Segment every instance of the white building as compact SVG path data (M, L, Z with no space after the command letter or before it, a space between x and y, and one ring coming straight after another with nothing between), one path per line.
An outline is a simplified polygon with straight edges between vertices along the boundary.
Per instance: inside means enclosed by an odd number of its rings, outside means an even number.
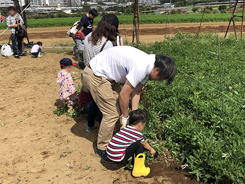
M0 6L3 7L13 6L14 5L13 1L9 0L0 0Z
M160 4L160 1L158 0L139 0L139 3L144 4Z
M82 2L81 0L30 0L31 4L31 5L42 6L59 6L57 5L64 6L80 6Z

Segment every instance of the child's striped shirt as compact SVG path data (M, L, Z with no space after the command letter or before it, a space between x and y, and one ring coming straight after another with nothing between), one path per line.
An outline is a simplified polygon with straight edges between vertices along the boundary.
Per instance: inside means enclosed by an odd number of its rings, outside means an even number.
M145 141L141 132L135 128L130 126L127 126L127 127L123 129L114 135L107 147L107 148L106 152L109 159L115 162L122 162L125 156L125 150L132 144L137 141L145 142L143 141Z

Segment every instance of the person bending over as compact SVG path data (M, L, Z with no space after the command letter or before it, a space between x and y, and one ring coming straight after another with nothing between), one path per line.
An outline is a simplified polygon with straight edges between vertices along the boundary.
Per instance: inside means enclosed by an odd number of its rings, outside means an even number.
M77 103L78 96L77 98L77 92L71 74L70 75L72 65L74 65L76 64L72 63L71 59L67 58L63 58L60 62L61 69L62 69L58 74L57 78L57 82L60 86L59 95L60 100L66 105L68 106L68 113L73 114L74 112L73 106Z
M43 51L42 46L42 42L37 42L37 44L34 44L31 50L31 54L34 55L32 57L34 58L41 57L41 52L43 52L43 54L47 54Z
M144 53L144 52L133 47L127 46L121 46L119 47L114 47L106 49L95 56L86 67L83 73L83 85L91 94L93 98L103 115L98 135L97 148L97 154L103 157L108 144L112 137L114 130L119 130L120 120L123 128L125 127L129 118L128 110L130 97L131 97L132 106L132 110L137 110L139 103L142 89L147 80L162 81L166 80L168 85L174 81L177 69L173 58L165 55L157 55ZM124 84L121 89L120 83Z
M150 168L145 167L144 163L145 159L145 155L143 153L143 148L144 148L150 151L150 153L154 156L156 152L149 144L145 141L141 132L143 130L146 123L147 119L145 112L141 110L136 110L131 112L129 120L129 124L123 129L119 132L114 135L107 147L105 160L116 162L121 162L126 161L132 156L134 156L134 167L132 173L133 177L147 176L150 172Z

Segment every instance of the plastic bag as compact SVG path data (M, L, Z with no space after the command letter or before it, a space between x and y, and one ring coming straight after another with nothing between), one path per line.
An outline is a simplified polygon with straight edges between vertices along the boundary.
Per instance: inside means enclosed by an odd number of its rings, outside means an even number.
M6 57L9 56L13 55L13 53L11 49L10 45L6 44L4 44L1 49L1 55Z

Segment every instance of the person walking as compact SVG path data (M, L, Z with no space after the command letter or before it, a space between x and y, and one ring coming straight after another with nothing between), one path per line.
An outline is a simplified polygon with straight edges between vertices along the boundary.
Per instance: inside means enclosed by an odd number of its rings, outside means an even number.
M15 7L11 6L9 8L8 6L9 16L7 18L7 25L10 29L11 27L11 32L12 48L14 53L14 57L18 59L21 57L18 57L23 55L22 44L23 38L18 38L16 34L16 29L18 26L18 25L22 26L24 23L23 19L22 18L16 11ZM18 42L18 50L16 46Z
M130 46L123 46L119 47L113 47L105 50L94 57L84 71L83 76L83 84L90 92L93 98L103 115L98 135L97 146L97 154L103 158L106 153L105 151L110 140L111 140L116 123L121 120L122 128L126 127L128 121L129 115L128 109L130 96L131 96L132 106L132 110L137 110L140 99L141 91L146 81L149 80L160 81L167 80L167 85L171 84L175 78L177 69L173 58L163 55L148 54L140 50ZM125 83L121 89L120 83Z

